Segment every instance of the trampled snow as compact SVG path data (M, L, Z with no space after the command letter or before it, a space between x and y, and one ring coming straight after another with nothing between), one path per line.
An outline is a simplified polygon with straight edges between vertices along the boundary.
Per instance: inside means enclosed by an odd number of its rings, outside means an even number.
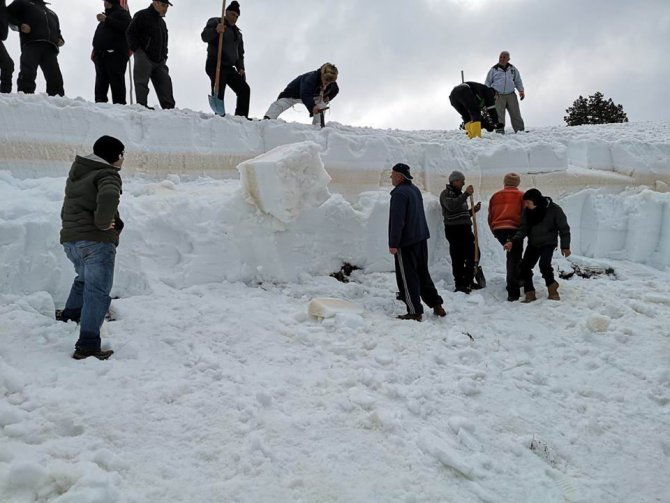
M468 142L460 131L383 131L332 124L323 129L274 121L247 121L184 111L154 111L38 96L0 96L0 347L0 500L11 502L147 502L162 501L299 502L653 502L670 500L670 416L670 124L632 124L574 128L545 128L522 135L494 136ZM100 134L115 134L127 144L121 213L126 225L118 248L113 307L117 320L103 325L103 342L116 351L108 362L69 359L78 327L53 321L53 308L62 307L74 273L58 242L65 175L75 154L87 154ZM485 226L486 202L509 169L522 174L522 188L538 187L565 208L572 228L574 258L555 258L555 267L569 273L575 265L596 275L561 280L561 302L550 302L537 276L538 302L528 305L505 302L503 250ZM386 238L391 165L407 161L424 193L431 234L429 245L432 275L445 301L446 320L428 314L422 324L394 320L401 313ZM454 293L437 196L452 169L463 170L485 205L479 217L483 266L489 285L470 296ZM307 307L313 298L335 297L363 307L310 318ZM329 276L346 263L359 267L344 284ZM237 165L254 179L237 179Z

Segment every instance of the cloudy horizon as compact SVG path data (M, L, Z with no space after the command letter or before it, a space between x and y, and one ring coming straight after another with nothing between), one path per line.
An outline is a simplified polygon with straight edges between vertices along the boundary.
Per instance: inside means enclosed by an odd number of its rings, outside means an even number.
M483 82L489 68L496 63L500 50L508 50L524 81L527 97L520 105L527 128L564 124L565 111L579 95L588 96L598 91L622 106L632 122L667 120L660 107L664 83L670 81L670 71L663 58L662 40L670 40L670 4L663 0L628 2L624 0L562 1L494 0L423 0L410 3L395 0L360 2L345 0L263 2L241 0L241 15L238 22L245 39L247 79L251 87L251 116L259 118L289 81L329 60L340 68L340 95L333 101L329 119L349 125L399 129L456 129L461 120L447 99L452 88L459 83L462 69L467 80ZM173 81L177 107L208 112L209 81L204 72L206 45L199 37L208 19L220 15L221 3L207 0L173 0L166 19L170 35L168 64ZM103 10L101 0L51 0L51 7L59 16L65 44L59 57L67 96L93 100L94 67L90 60L91 42L97 23L95 15ZM13 31L5 43L16 64L14 91L19 64L19 38ZM284 120L308 122L306 110L301 105L281 116ZM128 0L132 13L149 6L149 1ZM226 109L234 111L234 93L227 88ZM44 92L44 82L39 71L37 92ZM152 88L149 104L157 102Z

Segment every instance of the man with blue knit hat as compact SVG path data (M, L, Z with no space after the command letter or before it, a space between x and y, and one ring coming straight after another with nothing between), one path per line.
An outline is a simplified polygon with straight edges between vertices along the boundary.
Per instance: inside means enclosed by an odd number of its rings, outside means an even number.
M403 163L398 163L392 169L391 178L394 188L391 193L389 224L389 252L394 255L396 278L399 292L398 299L404 301L407 307L407 313L397 317L402 320L422 321L423 309L421 299L430 307L436 316L445 317L446 313L442 306L443 302L434 285L428 269L428 260L427 241L430 235L425 215L421 191L413 184L409 166Z
M101 350L100 330L111 302L110 294L113 283L115 256L120 234L124 226L118 212L118 208L122 187L120 172L124 159L124 144L112 136L102 136L93 145L93 154L84 157L76 156L66 183L64 203L61 212L62 226L60 241L68 258L73 264L77 275L74 280L64 310L56 313L56 318L63 322L74 321L80 324L80 334L72 357L77 360L94 357L103 361L113 355L113 350Z

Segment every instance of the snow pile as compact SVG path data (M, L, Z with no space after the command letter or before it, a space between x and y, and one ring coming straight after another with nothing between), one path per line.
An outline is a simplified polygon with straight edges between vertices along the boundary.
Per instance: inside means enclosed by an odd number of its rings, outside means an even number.
M293 221L303 212L318 207L330 197L327 187L331 179L323 166L320 156L320 146L313 142L302 142L276 148L251 160L241 163L238 167L241 177L241 183L247 200L256 205L259 209L285 223Z

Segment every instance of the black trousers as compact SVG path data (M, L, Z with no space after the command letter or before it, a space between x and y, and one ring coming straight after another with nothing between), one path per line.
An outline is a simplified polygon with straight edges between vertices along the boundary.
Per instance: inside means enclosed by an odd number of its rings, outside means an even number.
M524 292L535 291L533 283L533 269L539 259L539 265L541 274L545 281L546 286L552 285L555 281L551 262L556 245L549 245L541 247L536 247L528 245L523 256L520 267L522 277L524 284Z
M126 104L126 92L125 75L129 59L128 53L110 52L104 51L96 54L94 63L96 72L95 89L95 102L100 102L104 103L108 102L108 91L111 86L112 101L116 104Z
M12 78L15 66L13 61L5 47L4 43L0 40L0 93L10 93L12 90Z
M19 92L23 92L27 94L34 94L36 87L37 67L41 68L46 82L46 91L49 96L64 96L64 86L63 79L57 58L58 54L58 50L53 44L46 42L31 42L23 45L21 49L20 70L17 82L17 88Z
M473 281L474 271L474 235L470 225L457 225L453 226L445 226L445 234L449 243L450 255L452 264L452 268L456 289L467 289L471 287Z
M436 290L428 269L428 261L427 240L415 244L400 248L395 255L395 271L400 300L405 302L409 314L423 314L422 299L431 308L442 305L443 300Z
M134 75L133 77L136 90L136 97L137 103L146 107L147 106L149 91L149 81L152 83L161 107L164 109L173 109L175 105L172 82L167 65L163 62L158 63L151 61L144 51L138 50L134 55Z
M523 241L512 241L513 245L511 250L506 255L506 278L507 290L509 297L516 298L520 297L520 286L522 282L520 274L520 264L522 259L523 245ZM516 229L501 229L493 232L494 235L502 245L503 245L516 234Z
M462 84L453 89L449 97L451 105L456 109L461 116L464 123L472 121L482 121L481 109L471 89L466 84Z
M246 81L233 66L222 66L220 72L220 81L218 97L223 100L225 92L226 85L230 87L235 92L237 97L235 115L240 116L248 117L250 102L250 87ZM210 78L212 90L214 90L216 74L216 64L207 63L206 68L206 73Z

